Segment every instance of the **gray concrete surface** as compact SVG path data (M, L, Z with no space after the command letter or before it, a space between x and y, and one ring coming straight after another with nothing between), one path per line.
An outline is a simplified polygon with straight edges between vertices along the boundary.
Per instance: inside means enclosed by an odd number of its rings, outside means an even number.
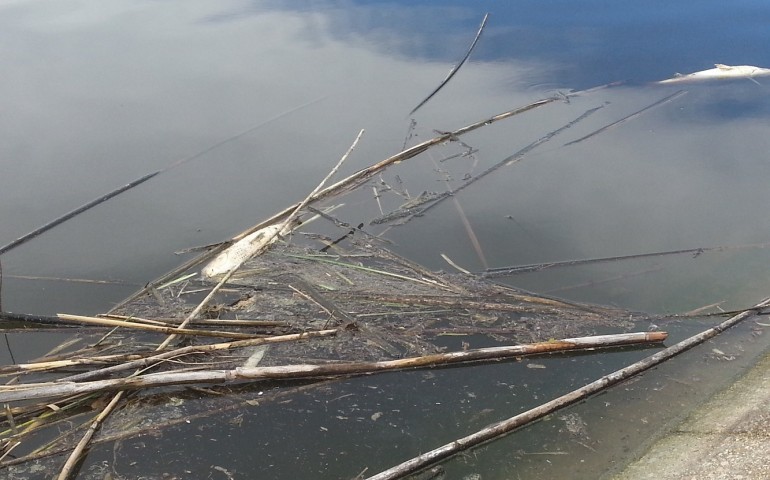
M613 480L659 480L663 479L680 480L770 480L770 353L768 353L750 370L732 385L716 395L695 411L683 422L651 446L641 458L631 464L621 473L615 476Z

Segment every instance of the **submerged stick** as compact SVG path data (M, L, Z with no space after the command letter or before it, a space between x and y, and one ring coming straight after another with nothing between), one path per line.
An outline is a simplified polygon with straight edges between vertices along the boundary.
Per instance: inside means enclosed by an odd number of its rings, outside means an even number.
M115 390L137 389L173 385L202 383L223 384L248 381L305 379L334 376L369 374L389 371L439 366L485 360L498 360L525 355L541 354L559 351L590 350L599 348L646 343L660 343L668 337L666 332L639 332L623 334L572 338L522 345L494 347L377 362L355 362L321 365L308 364L186 372L166 372L116 379L81 382L44 383L0 386L0 403L7 402Z
M602 377L589 384L515 416L488 426L477 432L420 455L373 476L366 480L395 480L425 468L460 452L502 436L559 409L569 405L642 372L711 338L743 320L756 314L758 310L770 305L770 299L765 299L752 309L741 313L716 326L658 352L640 361Z
M684 90L680 90L672 94L625 117L624 117L617 121L603 127L580 138L564 144L564 146L569 146L581 142L606 131L641 115L646 112L654 108L670 102L681 96L685 95L688 92Z
M227 143L237 139L271 122L321 100L319 99L304 104L282 113L260 123L238 134L221 141L191 156L178 160L164 168L141 177L95 199L71 211L20 237L8 244L0 247L0 255L5 253L25 243L72 218L105 202L110 199L147 181L161 174L199 157Z
M322 99L317 99L291 109L264 121L240 133L225 139L191 156L176 161L164 168L143 176L129 183L91 201L28 233L4 246L0 247L0 255L5 253L19 246L66 221L98 205L159 175L190 161L198 158L225 144L244 136L269 123L291 113L320 101Z
M0 255L1 255L19 246L64 222L116 196L143 183L160 174L163 170L161 170L148 174L125 185L95 199L67 213L1 247L0 248Z
M415 112L425 104L444 87L464 64L467 61L480 38L487 21L490 14L486 13L483 19L475 37L468 50L460 62L452 68L443 81L423 100L414 108L410 111L409 116L413 115Z
M699 247L684 249L617 256L562 261L516 266L499 267L487 269L479 274L484 278L496 278L557 268L608 262L638 259L665 256L687 254L692 254L698 256L703 253L717 251L737 250L753 248L766 248L770 246L770 242L749 244L729 246Z

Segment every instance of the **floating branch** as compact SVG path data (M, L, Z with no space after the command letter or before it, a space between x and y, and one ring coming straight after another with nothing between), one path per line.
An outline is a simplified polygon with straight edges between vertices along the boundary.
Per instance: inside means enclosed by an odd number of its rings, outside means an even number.
M494 347L377 362L344 363L321 365L308 364L186 372L163 372L125 378L84 382L58 382L0 386L0 403L106 391L137 389L172 385L205 383L212 384L223 384L248 381L306 379L333 376L367 374L423 367L431 367L484 360L498 360L525 355L541 354L559 351L588 350L597 348L646 343L660 343L668 337L666 332L640 332L623 334L573 338L523 345Z
M414 108L410 111L409 116L413 115L415 112L425 104L446 85L457 72L460 69L470 56L477 43L480 38L487 21L489 14L487 13L484 17L474 39L465 55L459 63L453 67L442 82L423 100Z
M602 377L595 381L580 388L513 417L493 424L477 432L425 453L373 476L367 478L367 480L395 480L425 468L460 452L505 435L523 426L557 410L567 406L640 373L709 339L745 319L755 315L757 311L770 305L770 299L766 299L750 310L745 311L716 326L658 352L640 361Z

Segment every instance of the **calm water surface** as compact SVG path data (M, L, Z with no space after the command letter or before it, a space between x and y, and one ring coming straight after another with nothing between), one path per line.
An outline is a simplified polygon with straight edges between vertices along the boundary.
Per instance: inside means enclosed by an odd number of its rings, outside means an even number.
M770 6L765 2L474 2L275 2L233 1L100 2L18 0L0 5L0 220L0 246L140 176L187 161L3 255L2 309L36 314L100 312L185 259L174 251L223 240L305 196L335 163L362 127L367 133L340 175L358 170L401 150L404 146L539 99L617 82L621 85L570 98L463 136L474 155L444 160L465 150L454 142L385 173L380 180L411 194L446 190L593 109L602 108L512 164L501 169L420 218L385 233L399 252L433 269L449 269L440 252L472 271L495 267L716 246L737 247L720 251L573 267L506 278L502 281L536 292L650 312L680 312L715 303L727 310L756 303L770 292L767 249L738 247L770 241L767 179L770 175L770 78L664 87L651 82L719 64L770 66ZM159 439L144 439L94 451L83 471L97 479L105 464L113 477L225 478L218 465L237 478L353 478L367 466L369 474L547 400L640 358L649 352L618 352L601 356L542 359L545 370L507 364L358 379L296 396L290 405L272 404L235 424L211 425L210 420L177 427ZM595 478L621 463L640 443L690 407L707 391L731 379L768 345L757 324L741 327L712 345L696 349L627 388L618 388L446 465L448 479L479 473L485 478ZM441 92L411 118L406 114L442 80L464 53L486 11L490 21L470 60ZM11 335L8 340L16 362L34 357L56 345L60 338ZM380 214L369 193L350 196L338 216L356 225ZM683 89L682 95L578 143L566 145ZM713 347L742 353L735 362L718 362L709 353ZM711 324L670 325L675 340ZM457 210L460 205L481 247L475 250ZM380 199L392 209L405 201L394 193ZM111 280L99 285L56 279ZM4 363L12 362L8 349L0 350ZM146 448L162 452L147 461Z

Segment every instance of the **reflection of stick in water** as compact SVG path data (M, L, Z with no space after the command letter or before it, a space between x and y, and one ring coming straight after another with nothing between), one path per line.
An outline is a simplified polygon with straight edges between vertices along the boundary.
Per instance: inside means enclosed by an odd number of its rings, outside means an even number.
M487 21L489 14L486 14L483 19L478 31L474 39L465 55L457 65L453 67L443 81L423 100L409 113L410 116L425 104L448 83L451 79L468 59L476 45L481 35Z
M271 117L244 131L220 141L193 155L176 161L162 169L146 175L89 202L30 232L4 246L0 247L0 256L68 220L110 199L149 180L156 176L202 156L225 144L238 139L277 119L318 102L322 99L317 99Z

